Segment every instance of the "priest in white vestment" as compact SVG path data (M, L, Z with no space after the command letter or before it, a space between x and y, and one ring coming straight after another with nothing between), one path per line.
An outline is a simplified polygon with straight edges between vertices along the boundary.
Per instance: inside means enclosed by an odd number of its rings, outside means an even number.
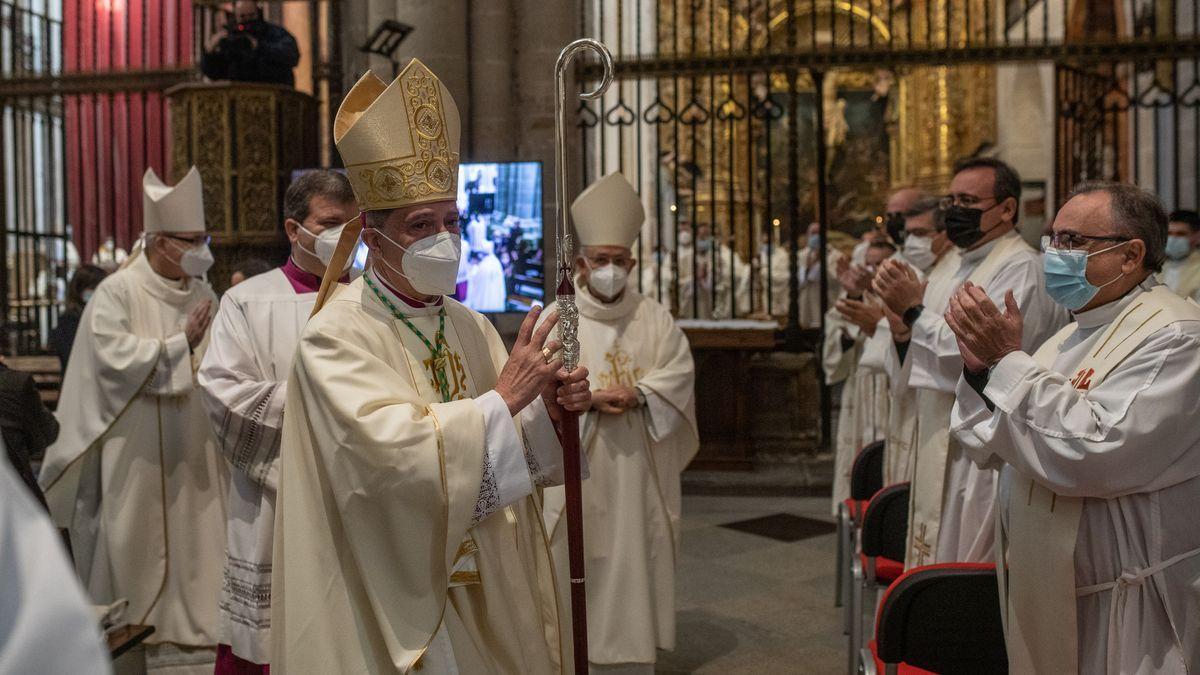
M217 673L265 672L270 659L271 570L280 438L287 381L299 336L312 311L320 281L333 254L343 226L359 214L351 187L345 176L333 171L311 171L300 176L289 186L284 199L284 228L292 249L285 265L253 277L225 293L213 324L209 347L197 375L203 400L230 471L227 538L225 551L224 584L220 598L221 642L218 651Z
M952 299L947 319L960 341L966 369L959 383L952 427L969 454L984 465L1001 466L998 550L1011 672L1020 673L1150 674L1200 672L1200 528L1195 525L1200 496L1200 307L1159 285L1153 274L1165 259L1166 217L1156 197L1131 185L1092 183L1079 186L1055 218L1052 234L1044 239L1046 286L1055 300L1074 313L1074 321L1035 351L1019 346L1023 311L1008 298L997 304L976 287L966 287Z
M826 313L825 338L822 344L824 373L828 384L842 384L835 438L835 461L831 511L836 515L840 504L849 496L850 471L858 451L867 444L884 438L887 428L890 392L888 377L882 363L863 362L865 343L874 334L883 319L882 303L870 289L870 284L879 265L896 252L892 244L882 238L868 246L862 265L847 262L839 277L844 296Z
M977 562L991 559L994 536L995 471L974 465L949 434L950 414L962 362L955 337L942 316L951 292L969 281L984 288L993 299L1002 300L1006 292L1013 291L1026 318L1022 345L1029 349L1039 344L1066 322L1066 313L1046 296L1039 253L1023 242L1015 228L1020 194L1020 179L1012 168L996 159L976 158L960 163L953 177L942 217L948 238L962 251L958 269L923 298L923 285L913 269L897 261L886 261L875 279L875 287L896 320L891 330L901 371L892 379L895 387L915 390L916 414L903 426L914 446L906 568L937 562Z
M814 329L821 326L821 274L828 269L827 289L829 306L833 306L840 292L837 271L841 266L841 259L846 256L838 249L831 247L827 248L825 265L819 261L820 233L819 223L811 223L807 231L806 246L798 252L798 307L800 327Z
M369 71L348 93L335 118L334 138L366 222L360 233L372 263L362 278L328 293L358 232L358 222L346 228L319 291L314 315L302 331L288 385L279 462L271 615L272 671L289 672L560 673L559 622L550 555L535 488L562 481L562 452L553 422L565 408L581 412L591 406L585 367L564 373L556 340L546 341L556 319L534 330L539 308L527 315L510 356L488 320L446 296L454 292L461 246L456 195L460 117L448 90L422 63L412 59L389 86Z
M897 354L891 330L891 321L885 316L877 325L874 333L864 343L862 361L870 367L878 368L887 374L890 390L888 417L886 425L883 474L885 485L912 481L915 463L911 462L916 442L915 435L918 415L916 398L917 390L904 386L903 369ZM915 202L903 214L903 230L894 238L901 243L901 252L894 257L910 266L925 285L924 304L944 306L952 287L952 280L960 265L960 252L950 241L941 222L940 198L926 197Z
M212 672L219 635L218 598L220 594L225 533L227 472L201 402L195 374L208 344L208 329L217 300L202 276L214 262L207 243L200 174L193 168L178 185L169 188L149 169L144 178L144 246L120 270L102 280L84 311L64 380L57 414L62 429L56 443L48 449L40 477L56 525L69 529L76 567L93 602L101 605L128 598L130 622L153 625L156 630L146 641L147 668L164 672Z
M1200 217L1195 212L1177 211L1170 215L1163 268L1157 275L1160 281L1173 291L1182 296L1200 300L1200 251L1196 250L1192 243L1200 226Z
M63 547L63 540L44 511L7 461L0 461L0 578L5 580L0 595L0 673L69 673L83 675L103 675L111 672L109 657L95 612L88 602Z
M583 484L583 506L589 659L593 672L653 673L657 649L675 649L675 567L678 555L681 502L680 474L699 448L694 405L694 366L687 339L664 306L636 292L626 280L636 264L631 248L646 216L639 195L620 173L611 173L587 188L572 204L572 215L582 248L576 262L581 362L595 378L591 410L582 420L582 446L587 455L591 477ZM549 488L545 494L545 519L555 558L560 597L570 597L564 488Z
M507 294L503 268L501 263L495 254L495 243L485 239L475 250L481 256L477 263L470 266L467 277L467 292L464 304L469 308L481 312L501 312L505 310Z

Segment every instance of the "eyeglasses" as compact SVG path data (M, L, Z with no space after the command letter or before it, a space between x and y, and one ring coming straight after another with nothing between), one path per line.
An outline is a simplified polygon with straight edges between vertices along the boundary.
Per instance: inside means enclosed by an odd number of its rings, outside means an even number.
M212 236L206 235L201 238L195 238L176 236L178 235L165 234L166 237L189 245L194 248L210 245Z
M968 208L976 208L983 202L990 200L998 200L996 196L986 197L979 197L965 193L945 195L939 201L939 209L946 210L955 205Z
M611 264L621 267L627 267L631 261L631 257L623 256L610 257L604 256L595 257L587 256L585 258L590 266L594 268L602 267Z
M1061 232L1041 237L1041 248L1043 252L1052 249L1063 251L1085 250L1088 243L1092 241L1125 242L1130 241L1129 237L1083 235L1070 232Z

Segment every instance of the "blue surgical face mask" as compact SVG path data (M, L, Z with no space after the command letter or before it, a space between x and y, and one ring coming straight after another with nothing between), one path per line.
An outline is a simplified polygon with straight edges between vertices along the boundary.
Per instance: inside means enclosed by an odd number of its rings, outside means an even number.
M820 234L809 234L808 236L807 245L809 249L813 250L817 250L820 245Z
M1081 250L1063 250L1052 248L1044 241L1043 246L1043 257L1046 291L1053 300L1070 311L1075 311L1087 305L1103 287L1115 282L1124 276L1123 272L1115 278L1099 286L1090 283L1086 278L1087 261L1091 256L1115 249L1129 242L1122 242L1110 247L1091 253Z
M1187 257L1191 251L1191 245L1188 237L1184 236L1169 236L1166 244L1165 251L1166 255L1173 260L1181 260Z

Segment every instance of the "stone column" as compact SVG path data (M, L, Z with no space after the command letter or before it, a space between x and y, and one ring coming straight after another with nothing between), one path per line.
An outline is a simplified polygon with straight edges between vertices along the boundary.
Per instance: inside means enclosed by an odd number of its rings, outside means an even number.
M470 55L470 97L479 104L472 106L473 114L464 131L463 153L465 158L474 161L501 161L516 158L519 141L517 126L519 115L514 95L523 83L515 76L515 36L519 30L513 10L513 0L470 0Z

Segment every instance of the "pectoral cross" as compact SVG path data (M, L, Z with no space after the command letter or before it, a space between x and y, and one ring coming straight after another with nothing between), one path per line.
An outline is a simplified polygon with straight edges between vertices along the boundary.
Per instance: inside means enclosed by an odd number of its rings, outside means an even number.
M927 525L923 522L920 526L918 535L914 538L913 549L917 552L916 561L916 565L921 566L925 564L925 559L931 555L931 548L929 544L926 540L927 532Z

